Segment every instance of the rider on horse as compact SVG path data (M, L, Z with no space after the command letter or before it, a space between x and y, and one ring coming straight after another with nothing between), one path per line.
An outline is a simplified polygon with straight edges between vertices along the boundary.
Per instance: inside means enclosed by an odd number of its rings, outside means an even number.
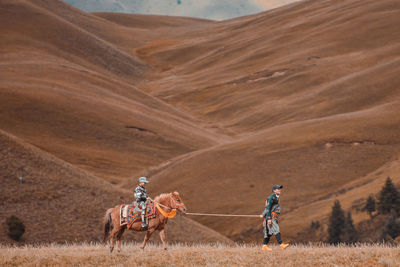
M149 182L146 177L140 177L138 181L139 183L139 185L135 188L134 193L134 197L137 203L137 207L139 211L139 208L141 212L142 226L143 228L147 226L146 222L145 221L146 206L146 202L148 197L148 195L146 191L145 186Z

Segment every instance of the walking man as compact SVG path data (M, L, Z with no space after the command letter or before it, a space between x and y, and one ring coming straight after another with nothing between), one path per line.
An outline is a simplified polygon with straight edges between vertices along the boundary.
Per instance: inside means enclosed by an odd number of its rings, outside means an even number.
M135 188L134 193L134 197L137 203L137 206L141 211L142 226L143 228L147 226L147 225L145 221L146 206L146 202L148 197L148 195L146 191L145 186L149 182L146 177L141 177L138 179L139 185Z
M264 238L262 250L266 251L270 251L272 250L268 245L271 235L275 235L276 239L280 245L280 248L283 250L287 248L290 245L282 242L281 238L280 229L278 223L278 217L280 213L280 207L279 198L281 193L282 185L278 185L274 184L272 188L272 193L268 198L266 202L266 206L262 214L260 217L264 218Z

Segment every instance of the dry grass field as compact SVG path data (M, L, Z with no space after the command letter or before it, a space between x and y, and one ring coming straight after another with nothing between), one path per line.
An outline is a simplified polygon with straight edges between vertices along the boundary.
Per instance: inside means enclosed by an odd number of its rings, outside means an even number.
M178 244L171 246L169 251L163 251L161 246L151 245L142 251L138 244L128 243L123 246L122 252L110 254L107 248L102 245L93 244L87 245L71 245L29 246L17 248L0 247L0 266L7 266L99 266L280 266L361 266L365 267L374 266L400 266L400 255L397 248L378 245L361 245L354 247L308 246L301 245L289 247L286 251L281 251L279 247L274 247L272 252L261 251L259 246L244 246L202 245L189 246Z

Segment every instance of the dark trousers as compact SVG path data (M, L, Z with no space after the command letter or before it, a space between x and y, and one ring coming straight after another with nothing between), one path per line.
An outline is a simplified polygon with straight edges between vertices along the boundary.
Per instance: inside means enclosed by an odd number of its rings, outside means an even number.
M282 244L281 235L280 233L279 233L275 235L276 239L279 244ZM263 244L266 245L269 243L271 235L268 234L267 237L264 238Z

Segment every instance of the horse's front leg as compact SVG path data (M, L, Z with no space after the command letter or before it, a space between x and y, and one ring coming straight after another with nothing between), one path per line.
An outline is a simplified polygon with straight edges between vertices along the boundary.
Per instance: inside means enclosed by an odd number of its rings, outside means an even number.
M147 242L152 234L155 230L156 229L149 229L146 233L143 243L141 247L141 249L144 249L146 245Z
M161 241L162 239L164 250L168 250L167 245L165 231L165 229L163 229L159 231L159 234Z

